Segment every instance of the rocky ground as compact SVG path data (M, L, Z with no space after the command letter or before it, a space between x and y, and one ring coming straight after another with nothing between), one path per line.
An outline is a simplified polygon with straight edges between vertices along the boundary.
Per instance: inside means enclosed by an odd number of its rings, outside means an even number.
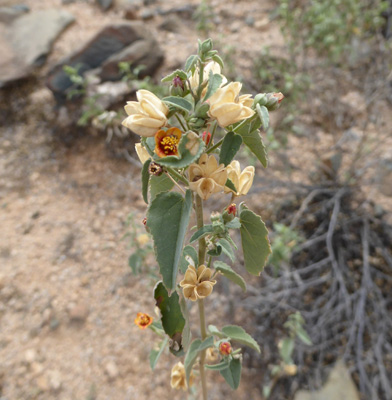
M153 281L149 274L132 275L126 263L134 245L124 236L131 228L143 234L141 222L145 212L145 205L140 196L139 168L123 159L116 157L102 134L93 136L75 126L67 139L56 122L58 116L54 96L45 86L47 75L54 65L95 35L105 25L123 21L125 17L141 21L147 31L152 32L162 49L166 59L156 72L157 78L180 66L189 54L194 53L198 33L192 15L199 1L155 1L119 0L106 12L93 1L25 0L24 4L32 11L54 8L71 14L75 21L58 37L43 64L28 69L29 79L0 90L0 114L3 121L0 127L0 259L0 398L5 400L52 399L66 400L75 399L181 399L185 396L170 389L169 376L173 358L166 354L162 357L154 374L149 368L148 357L154 338L151 331L142 332L132 323L138 311L153 313L154 303L151 295ZM274 6L265 1L232 1L212 0L214 12L212 33L216 42L237 66L236 74L251 81L254 56L262 46L273 45L273 51L282 53L284 42L276 22L269 23L268 16ZM289 178L293 182L308 181L306 169L312 168L316 156L305 156L302 140L292 137L287 156L273 155L271 162L277 169L273 177L287 181L285 173L291 161L301 159L303 169L294 168ZM235 394L227 389L219 374L210 374L211 399L261 399L258 370L245 369L243 381ZM268 214L272 211L269 202L282 188L272 184L268 196L263 190L269 182L265 176L257 181L250 201ZM381 184L368 194L371 200L377 199L387 210L390 205L389 170L385 169ZM333 138L317 128L311 128L317 140L333 147ZM347 135L344 150L349 149L365 132L353 129L354 137ZM390 104L381 103L384 127L391 123ZM354 118L359 100L346 98L347 108ZM230 323L242 318L239 308L233 317L224 313L225 322ZM212 301L217 307L217 316L225 308L214 294ZM0 6L11 6L20 2L15 0L5 0ZM391 157L386 143L381 153L384 158ZM378 126L374 122L368 131L376 135ZM126 224L129 214L132 222L131 227Z

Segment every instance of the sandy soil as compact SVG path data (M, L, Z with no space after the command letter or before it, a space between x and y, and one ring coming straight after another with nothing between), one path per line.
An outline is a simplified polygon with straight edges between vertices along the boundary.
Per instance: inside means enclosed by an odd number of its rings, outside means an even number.
M126 263L133 244L123 238L127 231L126 221L129 213L141 234L145 207L140 194L139 169L123 160L113 158L105 146L103 137L81 137L68 146L61 142L45 116L51 113L54 101L41 82L50 66L90 37L104 25L122 19L123 11L118 7L104 14L91 2L79 2L63 5L60 0L25 0L25 4L33 9L62 7L75 15L77 22L66 31L56 43L46 65L37 73L38 85L15 88L10 98L13 111L20 110L21 118L1 127L0 157L0 397L5 400L56 399L60 400L183 399L185 395L171 390L169 384L170 369L176 360L167 354L163 355L154 374L149 370L148 355L155 337L151 331L142 332L132 323L138 311L153 313L154 305L151 295L153 283L149 275L133 276ZM212 2L220 21L214 34L220 43L232 43L236 62L243 76L249 77L252 64L252 52L260 50L261 45L274 45L277 49L284 44L278 28L273 22L266 30L263 22L273 7L266 1L226 1L216 0ZM169 56L160 71L162 75L184 61L188 55L194 52L197 35L192 21L181 21L180 34L160 31L158 39ZM257 380L256 371L245 370L240 389L235 394L227 389L219 374L210 374L211 399L262 399L254 384ZM294 158L304 152L298 138L289 142L296 147L292 154ZM156 2L164 9L184 4L180 1L173 0L168 2ZM147 29L155 29L162 21L162 16L146 22ZM250 27L243 22L250 14L259 24L259 28ZM254 203L266 202L256 190L252 198ZM300 171L293 171L292 179L299 182L304 178ZM211 302L223 308L215 294ZM313 159L304 157L310 166ZM280 163L278 156L272 163Z

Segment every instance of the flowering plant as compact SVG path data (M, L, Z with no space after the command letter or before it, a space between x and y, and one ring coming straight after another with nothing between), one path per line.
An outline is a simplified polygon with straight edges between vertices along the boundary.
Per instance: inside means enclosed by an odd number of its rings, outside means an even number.
M212 41L208 39L198 44L198 54L189 56L183 70L176 70L161 81L171 83L171 96L160 99L146 89L137 91L137 101L128 102L125 108L128 116L122 123L142 138L135 148L142 164L142 197L148 205L146 228L151 234L162 280L155 285L154 295L160 318L153 322L151 316L139 313L135 322L142 330L148 327L164 337L159 349L152 351L150 361L153 369L166 346L176 357L184 357L184 363L178 362L174 365L171 376L172 388L187 390L199 376L204 400L208 397L206 370L218 371L234 390L239 386L241 371L241 349L232 347L236 344L246 345L260 353L258 343L239 326L230 325L219 328L212 325L206 326L205 304L219 279L227 278L246 292L246 283L239 271L222 260L225 255L234 264L237 247L231 236L234 230L240 231L245 271L256 276L262 272L271 251L264 221L243 203L236 204L237 197L246 195L252 186L255 170L254 166L247 166L241 171L240 162L234 159L241 146L246 146L261 163L263 167L267 167L267 153L260 134L260 128L267 129L269 121L269 111L278 108L283 98L281 93L262 93L255 96L240 94L242 87L240 82L228 82L222 74L223 62L212 46ZM192 339L188 310L193 301L198 303L200 322L200 338ZM219 206L220 202L208 203L214 210L208 223L203 213L203 203L214 197L231 195L227 206ZM197 227L186 245L185 241L193 209Z

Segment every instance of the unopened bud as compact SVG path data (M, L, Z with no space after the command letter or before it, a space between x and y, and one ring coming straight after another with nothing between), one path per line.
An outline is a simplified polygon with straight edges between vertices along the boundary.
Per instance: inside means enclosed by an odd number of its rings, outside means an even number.
M221 214L217 212L213 212L211 215L211 222L213 222L220 221L221 219Z
M233 203L227 207L226 210L228 214L232 214L234 217L236 214L236 210L237 212L236 206L237 205Z
M149 171L150 175L153 175L158 176L162 175L163 171L163 170L162 166L152 161L149 167Z
M184 83L181 78L177 75L173 78L172 85L175 87L179 87L183 89L184 87Z
M268 109L268 110L272 111L278 109L280 106L281 101L283 100L284 96L281 92L277 93L269 93L266 95L267 99L267 103L265 105Z
M202 118L204 119L208 117L208 113L210 106L208 103L204 103L196 107L195 114L197 117Z
M147 223L147 219L145 216L142 221L142 222L145 227Z
M265 106L267 102L267 94L265 93L260 93L256 95L254 99L254 105L259 104L261 106Z
M184 81L177 75L173 78L172 83L172 84L170 87L170 94L174 96L184 96L188 93L186 93Z
M219 350L222 355L227 356L231 354L232 352L232 348L230 343L228 342L222 342L219 347Z
M202 135L202 139L206 145L208 145L211 139L211 133L206 131L204 131Z
M213 44L211 39L206 39L201 45L201 51L202 53L206 53L212 50Z

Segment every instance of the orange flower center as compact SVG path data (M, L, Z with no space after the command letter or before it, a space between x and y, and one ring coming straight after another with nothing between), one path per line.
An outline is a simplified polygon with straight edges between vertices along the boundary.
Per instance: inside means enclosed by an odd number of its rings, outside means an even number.
M179 140L176 136L172 135L168 136L166 136L161 140L160 144L163 151L166 155L177 153L177 146L179 142Z
M149 324L150 320L149 316L144 315L140 317L139 321L140 325L144 326Z

